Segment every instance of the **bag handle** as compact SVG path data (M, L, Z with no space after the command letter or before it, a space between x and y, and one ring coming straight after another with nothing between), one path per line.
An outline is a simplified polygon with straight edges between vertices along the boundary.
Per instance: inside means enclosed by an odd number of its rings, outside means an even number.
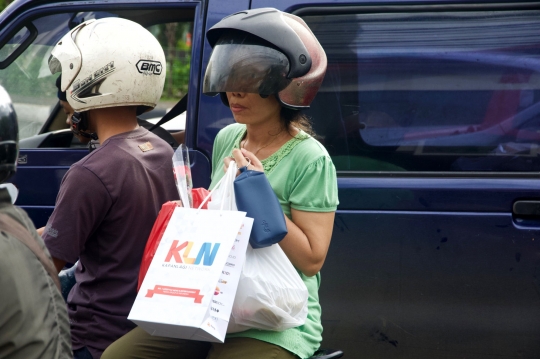
M234 181L234 177L233 177L236 173L237 169L238 169L235 161L231 161L228 169L224 176L222 177L214 187L214 188L205 198L201 203L198 208L198 210L201 210L205 203L209 200L211 196L213 191L214 191L218 188L223 185L227 186L231 180ZM224 193L222 198L220 211L221 210L223 210L223 206L225 197L225 193Z

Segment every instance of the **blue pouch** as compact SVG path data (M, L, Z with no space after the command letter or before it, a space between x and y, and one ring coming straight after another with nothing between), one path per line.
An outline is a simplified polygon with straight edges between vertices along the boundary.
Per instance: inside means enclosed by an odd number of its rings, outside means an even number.
M253 248L261 248L270 246L282 240L288 233L283 211L281 207L278 199L264 173L258 171L248 170L244 167L240 168L241 174L234 180L234 187L237 210L247 212L247 217L252 217L254 221L250 237L250 243Z

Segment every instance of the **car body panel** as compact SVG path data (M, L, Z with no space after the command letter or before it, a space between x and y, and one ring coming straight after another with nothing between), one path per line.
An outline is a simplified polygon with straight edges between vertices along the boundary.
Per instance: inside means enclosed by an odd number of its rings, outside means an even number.
M320 297L324 330L323 346L338 348L355 358L515 358L522 357L533 358L540 355L540 345L536 338L540 335L540 289L538 280L540 259L540 220L527 221L512 214L514 202L524 199L540 200L540 185L535 174L481 174L408 172L404 173L364 172L338 172L339 204L331 245L321 275ZM402 11L416 11L411 5L429 5L458 3L454 2L394 2L385 10L383 1L369 2L319 1L253 0L252 7L274 7L303 15L316 11L320 14L344 11L343 5L369 6L382 12L396 10L392 7L402 5ZM376 128L372 138L391 138L387 132L380 135ZM432 141L445 141L443 136Z

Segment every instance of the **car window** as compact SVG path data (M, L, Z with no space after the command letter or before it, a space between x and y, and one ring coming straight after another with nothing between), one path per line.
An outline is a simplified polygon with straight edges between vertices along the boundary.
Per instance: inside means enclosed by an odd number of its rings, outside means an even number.
M338 171L395 171L516 172L540 171L538 145L540 141L540 11L491 11L457 12L386 13L303 16L325 49L328 59L328 70L320 91L308 113L320 138L332 157Z
M5 88L12 98L13 104L18 117L19 129L19 138L25 138L37 134L49 116L57 101L55 83L57 75L53 76L50 72L47 61L54 45L68 30L67 24L70 18L70 14L58 14L37 19L33 22L38 31L38 37L18 58L5 69L0 72L0 84ZM11 48L24 40L24 36L15 36ZM26 28L22 28L23 35Z
M37 30L37 37L22 53L19 57L6 68L0 71L0 83L10 95L18 118L20 139L25 139L43 132L67 128L66 117L58 105L57 90L55 83L58 74L52 75L48 66L48 60L54 46L70 29L83 21L108 17L124 17L140 23L147 28L156 37L163 47L167 60L167 69L165 86L162 98L154 110L141 116L155 123L186 93L189 80L191 57L191 36L193 29L193 9L179 9L166 11L132 10L134 11L64 13L49 15L32 20L32 24ZM29 36L29 30L24 26L0 51L0 62L9 57ZM172 130L183 129L185 125L185 118L173 120L169 126Z

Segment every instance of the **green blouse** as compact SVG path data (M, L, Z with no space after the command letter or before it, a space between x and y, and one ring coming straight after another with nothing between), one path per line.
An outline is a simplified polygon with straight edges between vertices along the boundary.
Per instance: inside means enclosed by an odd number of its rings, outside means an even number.
M316 140L301 130L297 135L286 143L271 156L262 161L265 173L271 185L279 200L285 214L291 219L291 208L302 211L317 212L332 212L336 210L338 203L336 172L333 164L325 148ZM254 329L238 333L230 334L226 337L250 337L271 343L282 347L292 352L302 358L310 357L318 349L322 339L321 308L319 303L318 292L320 281L320 273L309 278L299 271L299 275L305 283L309 293L308 304L308 316L306 322L303 326L293 328L280 332L266 331ZM232 155L232 150L240 147L240 142L246 131L245 125L239 124L233 124L226 127L219 132L214 142L212 166L212 178L211 189L223 176L223 161L225 157Z

